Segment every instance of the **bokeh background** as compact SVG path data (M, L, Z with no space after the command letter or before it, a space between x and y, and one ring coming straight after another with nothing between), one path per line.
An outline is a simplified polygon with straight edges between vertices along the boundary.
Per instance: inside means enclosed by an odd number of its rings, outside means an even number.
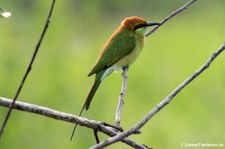
M65 1L57 1L55 7L50 25L32 70L20 95L19 100L48 107L69 113L78 114L95 77L87 77L88 73L94 64L101 48L111 34L125 17L135 15L140 16L149 21L158 22L188 1L186 0L131 0L127 1L115 0L100 0L96 1L86 0L69 0ZM149 37L143 51L136 62L130 67L125 103L122 114L122 125L125 130L131 128L176 87L203 64L225 41L225 0L214 1L208 0L199 0L188 9L177 16L164 25ZM225 107L225 53L222 53L208 69L175 97L173 101L162 110L141 129L142 135L134 135L130 137L140 143L147 144L155 149L176 148L185 148L180 146L181 143L221 143L225 145ZM42 30L52 1L36 0L29 0L9 1L3 0L0 5L11 12L12 16L8 19L0 18L0 96L9 98L13 97L24 74ZM38 149L42 148L55 149L63 149L87 148L96 143L92 131L83 127L78 127L75 138L71 143L69 139L74 125L66 122L56 120L33 114L14 110L0 142L0 149L14 149L23 148ZM95 96L89 111L84 112L83 116L100 121L113 122L122 80L120 73L116 73L104 80ZM128 148L130 147L119 142L107 148ZM1 125L6 112L6 108L0 106L0 119ZM108 137L100 134L100 139L104 140Z

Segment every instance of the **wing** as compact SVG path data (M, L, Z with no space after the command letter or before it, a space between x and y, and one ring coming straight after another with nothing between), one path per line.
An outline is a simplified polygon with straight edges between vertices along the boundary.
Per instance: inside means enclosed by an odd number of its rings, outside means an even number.
M125 30L119 32L117 31L110 37L108 41L103 48L95 65L92 69L88 75L89 76L93 74L97 73L102 70L106 69L111 66L119 60L128 54L134 49L135 45L135 38L133 34L129 31Z

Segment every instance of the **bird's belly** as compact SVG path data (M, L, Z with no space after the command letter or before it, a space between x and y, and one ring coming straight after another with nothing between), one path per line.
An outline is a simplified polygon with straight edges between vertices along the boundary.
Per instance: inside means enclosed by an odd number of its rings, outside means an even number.
M127 65L131 65L136 59L142 50L143 48L144 43L143 42L139 42L139 44L136 44L136 45L133 51L118 61L113 65L113 67L114 71L118 71L123 67Z

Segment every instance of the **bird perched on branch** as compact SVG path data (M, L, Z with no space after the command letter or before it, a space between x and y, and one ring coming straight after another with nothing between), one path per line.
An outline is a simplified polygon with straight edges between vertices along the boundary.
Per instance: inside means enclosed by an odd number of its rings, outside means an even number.
M129 67L136 59L142 50L145 42L145 38L146 38L145 34L147 30L147 27L156 25L160 25L160 23L147 23L147 21L142 18L135 16L131 16L133 17L128 17L124 19L118 29L113 33L105 44L100 52L98 59L94 66L89 73L88 76L95 74L95 78L94 83L90 90L88 96L87 94L86 100L80 112L79 116L81 115L84 109L88 110L91 102L99 86L103 80L105 78L109 75L114 71L117 71L124 67ZM75 127L73 133L74 133L76 126ZM72 135L71 140L73 136L73 134L72 133Z

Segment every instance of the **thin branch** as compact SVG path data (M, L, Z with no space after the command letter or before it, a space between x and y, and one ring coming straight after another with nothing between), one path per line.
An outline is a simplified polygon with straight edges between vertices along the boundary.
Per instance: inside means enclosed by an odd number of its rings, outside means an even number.
M124 99L126 88L127 80L127 76L128 68L130 67L126 66L121 69L123 69L122 76L123 80L122 78L122 86L119 98L118 105L116 112L115 118L116 126L119 127L120 127L120 123L122 108L124 103Z
M158 25L156 26L146 34L146 37L155 32L159 27L168 21L172 18L180 13L185 10L191 5L198 0L190 0L190 1L175 11L170 14L170 15L165 18L160 22L162 24L160 25Z
M138 130L142 127L155 115L173 99L178 93L192 81L198 76L205 70L206 70L217 56L225 50L225 42L209 59L209 60L193 74L183 82L173 91L163 100L151 111L139 122L138 122L136 126L127 131L121 133L100 143L92 147L91 149L96 149L103 148L120 140L123 138L128 136L132 134Z
M54 6L55 2L55 0L53 0L50 8L49 15L48 15L46 23L40 38L37 44L35 49L31 60L24 75L19 87L18 88L18 89L13 99L13 101L9 108L9 109L6 115L0 130L0 139L3 134L4 130L4 129L7 123L11 113L14 105L20 93L25 82L28 75L32 68L32 66L36 57L37 54L39 50L39 48L42 42L48 27L50 23L50 20Z
M94 130L94 134L97 145L100 141L99 140L98 134L98 131Z
M37 114L51 118L58 120L60 120L72 123L76 123L82 126L95 130L99 131L111 137L116 135L116 131L110 127L108 126L110 125L105 126L105 124L97 121L88 119L86 118L80 117L70 114L63 112L58 111L45 107L32 104L19 101L16 101L14 105L13 104L13 108L22 111L30 112L36 114ZM121 140L122 142L127 144L134 148L145 149L147 149L147 147L143 145L139 144L132 140L127 138L125 138ZM0 106L9 107L11 106L12 101L13 100L2 97L0 97Z

